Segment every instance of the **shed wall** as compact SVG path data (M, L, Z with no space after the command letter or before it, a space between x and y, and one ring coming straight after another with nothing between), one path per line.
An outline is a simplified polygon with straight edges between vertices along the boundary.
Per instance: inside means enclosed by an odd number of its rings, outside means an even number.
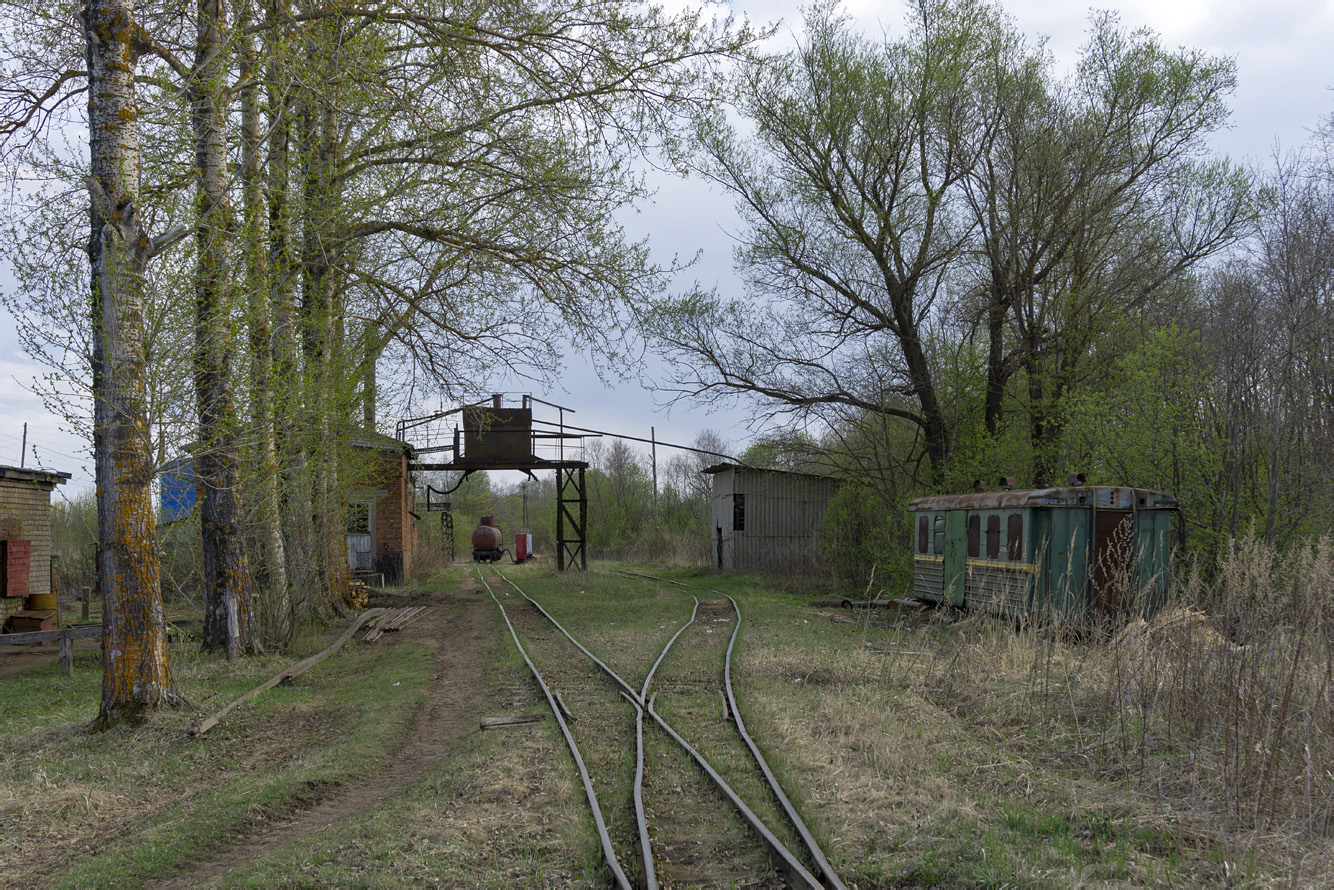
M0 478L0 538L31 541L30 568L28 594L45 594L51 592L51 558L52 550L50 508L50 495L53 485ZM26 609L25 597L0 597L0 628L13 613Z
M835 481L812 476L761 470L734 468L714 473L712 509L712 535L715 567L726 570L779 570L812 567L818 560L818 529L838 485ZM738 495L742 498L744 510L744 528L736 529Z
M401 452L380 451L376 454L380 486L388 492L375 503L375 554L376 570L385 574L387 580L403 582L411 571L416 538L411 512L415 496L408 479L407 457Z
M412 570L416 540L415 520L412 514L415 504L415 495L409 476L408 456L398 448L358 447L358 453L362 459L356 476L348 479L353 488L349 495L349 503L366 503L370 504L371 558L374 572L383 573L387 583L402 583ZM349 553L349 565L353 561Z

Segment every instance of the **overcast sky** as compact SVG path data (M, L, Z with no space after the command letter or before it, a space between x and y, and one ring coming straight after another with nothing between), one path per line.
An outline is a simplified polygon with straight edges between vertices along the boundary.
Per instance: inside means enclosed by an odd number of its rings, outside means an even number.
M1148 26L1161 34L1166 45L1196 47L1237 59L1238 88L1232 102L1232 126L1214 140L1215 150L1242 162L1262 162L1278 144L1285 149L1298 147L1334 108L1334 70L1329 49L1334 43L1334 0L1245 0L1136 0L1095 5L1117 10L1128 27ZM564 389L533 394L575 409L572 424L648 438L652 426L661 440L688 444L701 429L713 428L743 448L746 435L744 407L711 413L699 406L679 405L667 412L660 397L634 383L607 390L575 352L562 379ZM728 198L710 192L698 181L664 183L655 202L625 221L634 237L647 236L658 258L702 256L681 285L695 281L727 291L738 287L730 271L735 216ZM64 493L90 489L92 476L86 444L66 432L27 389L38 369L21 353L10 317L0 309L0 465L18 465L23 424L29 423L26 465L34 466L34 447L40 465L76 474ZM1084 38L1089 8L1056 0L1011 0L1004 4L1020 29L1032 37L1045 36L1061 70L1069 69ZM853 0L846 5L870 36L902 33L903 7L898 0ZM739 0L733 8L757 21L783 21L773 46L790 46L801 22L799 5L788 2L755 3ZM9 269L0 267L0 290L14 287ZM382 416L395 416L393 406L381 406Z

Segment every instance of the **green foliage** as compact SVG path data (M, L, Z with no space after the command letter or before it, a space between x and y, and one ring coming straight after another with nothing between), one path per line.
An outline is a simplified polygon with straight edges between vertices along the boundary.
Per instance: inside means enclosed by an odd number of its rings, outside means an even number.
M599 556L624 555L652 532L653 516L653 497L652 480L641 455L622 439L612 439L608 445L598 442L588 449L588 459L592 465L586 475L589 502L587 535L590 555Z
M1222 468L1222 451L1209 415L1210 405L1200 394L1209 392L1208 366L1197 335L1170 322L1120 352L1102 386L1072 393L1065 406L1068 418L1063 452L1072 467L1084 470L1090 483L1128 485L1173 492L1180 500L1191 527L1199 531L1199 536L1188 536L1189 547L1212 549L1218 542L1216 487Z
M819 530L821 563L834 574L839 584L846 587L867 588L870 597L879 597L882 592L896 597L905 594L911 587L911 555L906 544L909 531L905 503L887 503L881 494L868 486L854 482L847 482L839 487L826 512Z

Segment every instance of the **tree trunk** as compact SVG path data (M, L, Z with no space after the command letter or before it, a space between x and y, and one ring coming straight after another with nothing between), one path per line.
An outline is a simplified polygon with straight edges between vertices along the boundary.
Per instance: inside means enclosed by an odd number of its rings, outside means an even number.
M993 289L987 312L988 349L986 390L984 400L984 419L986 432L994 438L999 435L1003 419L1004 395L1009 376L1004 355L1004 332L1008 314L1008 302L999 289Z
M291 607L279 499L279 471L274 411L273 342L270 300L270 274L266 267L268 241L263 190L261 152L263 145L259 84L259 51L254 37L249 34L250 6L247 1L240 24L243 37L240 78L248 86L241 91L243 236L250 354L251 423L255 431L251 464L254 468L253 507L262 568L260 601L256 609L262 635L269 641L281 644L289 639L291 628Z
M294 624L305 612L308 597L320 584L314 565L307 445L303 431L306 417L303 413L298 318L296 303L297 262L294 254L292 183L292 124L295 116L294 103L285 85L291 73L283 70L282 46L286 35L273 32L271 44L266 48L268 93L267 111L268 147L267 165L269 301L273 315L274 437L278 463L277 479L290 603L288 620ZM269 0L265 14L270 22L288 22L291 14L284 0Z
M921 341L919 326L912 313L912 299L910 295L900 296L896 295L892 298L898 329L897 334L905 361L907 372L920 406L922 431L931 474L930 484L940 484L947 470L951 448L949 429L934 387L934 375Z
M146 398L143 272L150 257L173 240L172 234L151 241L143 228L139 202L140 163L135 75L137 31L132 0L89 0L84 15L88 73L91 213L90 257L93 348L91 359L94 394L94 450L98 505L98 580L103 598L103 684L97 726L103 727L159 707L183 702L170 671L151 488L152 471Z
M202 529L205 595L204 648L224 646L229 660L260 649L249 589L249 569L239 485L239 437L230 358L234 343L231 316L232 288L230 272L231 228L225 118L228 62L225 0L198 0L195 68L190 86L198 181L195 361L195 381L199 417L200 447L195 463L202 493L200 512Z
M330 221L336 216L337 121L326 96L307 90L302 103L300 143L304 167L303 196L301 318L302 342L306 386L305 403L309 441L313 551L326 606L337 609L338 595L345 588L348 572L344 524L338 488L336 441L344 420L339 414L345 400L340 397L335 358L337 323L335 309L339 259L332 251L328 238ZM321 78L328 90L335 89L332 72L324 71Z

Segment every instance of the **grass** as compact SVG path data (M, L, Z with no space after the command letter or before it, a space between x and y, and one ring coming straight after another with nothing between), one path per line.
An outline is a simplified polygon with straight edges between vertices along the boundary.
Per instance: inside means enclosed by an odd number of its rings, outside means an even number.
M144 724L91 735L86 730L99 697L100 675L94 654L79 652L73 678L59 678L55 664L0 681L0 738L10 765L0 780L0 820L6 826L0 846L0 873L7 885L134 885L198 861L201 851L221 846L266 817L289 810L326 787L341 784L382 762L399 745L421 704L431 666L421 647L353 647L290 687L276 687L198 740L188 734L191 723L290 664L291 658L255 658L232 664L199 655L183 640L172 654L175 675L195 707L163 713ZM272 730L273 717L282 711L281 734Z
M432 884L457 887L605 887L594 827L574 768L553 720L521 727L468 734L466 742L404 792L370 811L320 832L316 838L285 846L230 872L218 885L226 887L317 886L391 886ZM527 668L506 639L495 639L484 683L495 713L534 713L545 708L539 692L527 678ZM450 572L450 586L467 579L467 573Z
M732 594L744 612L733 679L746 724L844 880L861 888L905 886L1320 886L1333 882L1334 741L1331 548L1326 540L1283 562L1255 541L1242 541L1217 570L1186 576L1168 610L1152 623L1080 638L1055 628L1024 628L971 613L811 608L809 591L745 576L656 569L647 571ZM11 759L0 781L0 884L132 885L173 870L264 820L392 756L432 679L430 653L401 642L393 647L352 647L290 688L277 688L197 742L184 728L291 660L253 659L234 666L179 648L174 665L195 708L92 738L83 733L97 701L98 672L82 652L73 678L59 678L55 666L0 680L0 741ZM222 886L603 886L606 882L584 797L553 720L471 735L416 784L372 810L220 876ZM505 570L632 685L640 685L651 657L690 614L684 590L596 568L563 577L531 567ZM501 627L487 656L486 695L497 713L536 712L544 707ZM714 641L698 649L683 647L663 668L665 679L697 678L698 693L662 707L688 736L689 712L722 710L706 663ZM754 782L729 742L706 735L701 742L741 789ZM295 731L278 739L265 730L279 710L296 714Z

